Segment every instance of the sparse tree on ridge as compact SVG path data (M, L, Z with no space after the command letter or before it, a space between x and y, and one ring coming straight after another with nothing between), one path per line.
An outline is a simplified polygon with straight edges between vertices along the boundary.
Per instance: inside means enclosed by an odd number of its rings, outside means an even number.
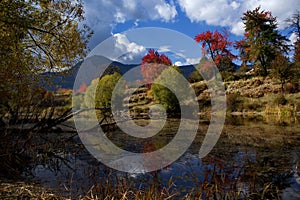
M292 77L291 74L292 67L291 66L287 57L286 57L281 53L279 53L272 62L271 64L272 68L271 70L271 74L278 79L279 79L281 86L281 94L284 95L284 86L286 82L290 78Z
M272 16L271 12L264 11L260 11L260 6L252 11L247 11L242 18L243 22L244 20L245 28L244 39L236 43L236 48L240 50L241 54L241 59L245 62L251 62L259 66L262 76L267 76L272 62L275 58L278 52L288 52L288 47L286 43L287 39L278 32L277 27L277 22L276 18Z

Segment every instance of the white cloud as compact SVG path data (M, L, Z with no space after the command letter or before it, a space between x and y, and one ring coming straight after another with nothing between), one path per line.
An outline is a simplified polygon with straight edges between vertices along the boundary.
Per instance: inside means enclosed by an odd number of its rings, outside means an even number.
M187 64L198 64L201 58L187 58L186 61Z
M180 61L176 61L174 64L177 66L192 65L198 64L201 58L184 58L184 59Z
M177 61L173 64L177 66L182 66L184 64L180 61Z
M84 2L85 16L87 20L87 24L94 30L95 34L91 40L91 47L93 47L106 38L110 35L116 24L121 23L125 23L126 21L133 20L133 26L137 26L139 21L156 20L164 21L166 22L173 21L177 14L176 7L172 1L160 0L85 0Z
M190 56L192 57L190 57L185 54L185 50L179 50L179 52L174 53L173 56L173 60L175 60L174 64L178 66L189 65L191 65L198 64L201 58L202 57L195 57L197 58Z
M289 44L292 45L298 40L298 35L296 33L292 33L289 38L289 42L290 40Z
M160 53L169 52L171 52L171 46L160 46L158 50L156 50Z
M208 25L212 25L225 27L229 27L232 33L238 35L242 35L243 31L243 25L241 20L242 14L248 10L252 10L259 6L266 11L271 11L273 16L276 16L279 24L279 28L284 28L284 20L293 14L297 8L300 8L300 0L267 0L269 1L263 0L234 0L236 1L230 0L177 0L181 8L186 14L189 19L194 22L198 22L205 21Z
M118 23L124 23L126 20L126 16L124 15L125 14L119 11L117 11L114 15L115 22Z
M234 10L239 8L240 7L240 3L235 1L233 1L233 3L232 1L230 5Z
M145 53L146 49L144 46L136 44L137 43L131 42L130 42L126 36L126 35L118 33L113 35L115 43L115 51L121 52L123 55L120 59L119 57L119 61L124 61L125 63L130 62L138 60L140 61L141 55Z
M300 0L213 0L84 0L84 5L86 21L95 33L90 42L90 48L92 48L108 37L112 35L115 26L120 23L132 22L132 27L137 27L141 21L156 20L167 22L173 22L178 14L176 8L180 7L180 8L192 22L205 22L209 25L228 27L231 33L238 35L242 35L244 31L244 26L241 20L242 14L248 10L252 10L260 5L264 10L272 12L273 16L276 16L279 23L279 28L283 28L285 19L293 14L295 10L300 8Z
M161 4L157 4L155 7L155 8L157 11L160 17L161 17L165 20L163 21L170 21L175 18L177 14L176 7L173 5L165 3Z
M244 31L244 23L240 21L241 22L238 22L232 25L230 32L231 30L231 34L232 33L236 35L243 35Z
M209 25L229 25L230 19L229 21L230 15L230 13L234 10L236 10L226 1L228 0L213 0L209 1L205 0L178 0L181 7L186 13L190 20L194 22L206 21Z
M134 25L136 28L139 24L139 20L137 18L134 23Z

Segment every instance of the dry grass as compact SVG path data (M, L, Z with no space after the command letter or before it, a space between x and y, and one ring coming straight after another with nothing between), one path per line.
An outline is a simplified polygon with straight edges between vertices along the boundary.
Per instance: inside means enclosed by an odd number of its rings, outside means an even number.
M7 200L23 199L50 200L65 200L69 199L88 200L101 200L99 199L112 200L116 199L125 200L147 200L152 199L159 200L180 199L184 199L188 200L193 199L214 199L218 200L225 199L231 200L242 199L280 199L279 190L277 187L270 183L265 184L264 186L257 190L253 186L250 192L245 192L239 184L240 176L234 180L228 181L228 175L218 173L217 170L213 171L209 171L205 172L204 182L198 182L197 186L190 190L187 194L183 195L176 191L176 186L171 178L165 187L161 187L158 183L154 181L145 189L138 189L132 186L133 183L129 183L125 180L117 180L117 183L112 183L107 179L104 184L100 183L91 187L85 196L73 196L65 197L54 194L36 185L30 185L23 183L4 183L0 184L0 198Z
M233 81L229 82L226 90L227 94L239 93L240 95L244 97L257 98L262 97L266 94L276 94L280 92L280 88L281 88L280 84L276 84L276 81L272 79L269 77L266 78L262 77L256 77L249 79L245 80Z
M30 185L20 182L18 183L0 183L0 198L4 200L28 199L45 200L63 200L67 199L63 197L60 197L48 191L45 190L47 189L42 188L37 185Z

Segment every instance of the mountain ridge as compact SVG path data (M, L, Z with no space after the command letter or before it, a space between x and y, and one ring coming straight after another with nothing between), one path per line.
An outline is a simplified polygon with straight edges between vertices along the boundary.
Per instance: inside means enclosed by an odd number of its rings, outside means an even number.
M78 89L81 85L74 85L76 76L80 70L80 77L76 77L86 80L84 81L88 85L90 81L100 76L100 74L104 75L108 73L112 73L112 71L119 71L122 75L137 67L141 64L124 64L120 62L111 60L102 56L93 56L88 58L84 62L82 61L73 66L71 69L58 72L45 72L40 75L40 85L46 89L50 91L56 91L60 89ZM190 74L194 71L196 64L194 65L184 65L179 67L183 72L184 77L188 78ZM142 78L140 71L136 71L132 78L137 80Z

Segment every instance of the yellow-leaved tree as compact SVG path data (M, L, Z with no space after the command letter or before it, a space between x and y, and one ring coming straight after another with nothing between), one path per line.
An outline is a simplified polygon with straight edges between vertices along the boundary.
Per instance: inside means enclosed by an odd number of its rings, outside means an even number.
M4 121L4 117L9 118L10 122L16 121L17 113L22 109L30 104L30 99L35 95L38 85L38 74L47 71L56 71L69 68L80 61L85 55L87 51L87 43L92 33L88 26L83 24L83 5L81 1L61 0L4 0L0 2L0 91L2 96L0 102L0 121Z

